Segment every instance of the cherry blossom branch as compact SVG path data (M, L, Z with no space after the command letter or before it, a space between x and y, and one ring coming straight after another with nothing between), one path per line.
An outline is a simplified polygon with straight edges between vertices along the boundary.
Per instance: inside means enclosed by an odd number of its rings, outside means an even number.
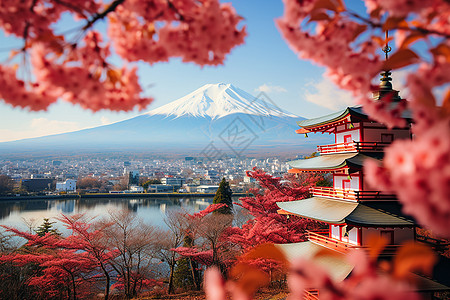
M94 17L90 20L88 22L82 29L85 30L89 29L94 23L101 19L105 18L109 13L114 12L119 5L125 2L125 0L116 0L110 4L102 13L98 13L94 15Z
M80 14L84 17L86 17L86 16L82 10L78 7L70 3L60 0L53 0L54 2L66 7Z
M168 0L170 1L167 1L168 5L168 7L174 11L179 17L180 22L181 21L185 21L186 20L185 18L178 10L172 2L172 1Z
M24 45L21 51L25 51L27 46L27 41L26 43L29 34L29 30L30 26L31 25L29 21L26 21L26 24L24 30L23 37L24 41ZM29 9L32 12L34 12L34 7L36 4L37 0L33 0L31 5Z
M414 27L403 26L399 26L394 29L396 29L403 30L412 32L417 31L425 35L433 34L442 36L442 37L446 38L450 38L450 34L448 34L444 32L436 31L438 30L426 29L427 28L412 26ZM384 23L375 22L367 18L365 18L354 12L348 10L344 12L357 19L374 28L383 28Z

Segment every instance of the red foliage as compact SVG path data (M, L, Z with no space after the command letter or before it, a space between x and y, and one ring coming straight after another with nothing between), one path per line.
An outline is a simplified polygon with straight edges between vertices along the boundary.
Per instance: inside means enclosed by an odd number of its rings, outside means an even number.
M288 181L282 182L281 178L274 177L258 169L247 172L247 175L256 179L265 190L255 189L251 191L254 196L241 198L241 203L235 203L246 209L253 218L247 221L241 228L235 227L230 228L227 233L229 241L241 245L243 249L247 249L263 243L291 243L303 241L305 240L306 229L314 229L320 226L318 222L294 216L287 217L276 212L280 209L276 203L304 199L309 195L309 189L316 181L321 178L316 175L310 175L302 176L299 180L293 177Z

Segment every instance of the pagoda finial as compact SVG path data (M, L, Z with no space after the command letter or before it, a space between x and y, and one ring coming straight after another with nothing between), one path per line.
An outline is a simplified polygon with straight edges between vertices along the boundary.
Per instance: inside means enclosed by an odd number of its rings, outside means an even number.
M394 98L393 96L394 101L401 99L398 95L398 91L393 90L391 80L392 82L392 78L390 77L391 73L389 69L384 69L382 73L380 74L382 77L380 80L381 82L379 86L379 90L374 93L374 97L375 99L379 99L385 95L394 92ZM389 41L388 32L386 29L385 36L385 45L382 49L382 50L385 54L385 58L387 61L389 57L388 53L392 51L392 49L389 45Z
M391 73L390 70L386 69L381 73L382 77L380 80L381 81L380 85L380 89L384 90L385 91L391 91L392 89L392 83L391 85L392 78L390 77ZM388 30L386 30L385 33L385 45L382 49L382 50L385 54L385 58L387 62L389 56L388 54L392 51L392 49L389 45Z
M392 51L392 48L389 46L388 41L389 43L388 34L388 30L386 30L385 35L385 43L386 43L384 47L383 46L382 50L385 54L385 59L388 60L388 53Z
M380 85L380 89L387 90L392 90L392 85L390 81L392 81L392 78L390 77L391 73L390 70L385 69L384 72L381 73L382 77L380 80L381 81ZM382 50L385 54L385 58L387 62L389 56L388 55L392 50L388 43L389 42L388 35L388 30L386 30L385 33L385 45L382 49Z

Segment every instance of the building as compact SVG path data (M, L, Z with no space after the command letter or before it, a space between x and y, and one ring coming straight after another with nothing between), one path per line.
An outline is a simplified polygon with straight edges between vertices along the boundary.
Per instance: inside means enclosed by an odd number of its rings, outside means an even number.
M152 193L172 193L176 191L176 190L175 186L169 185L157 184L153 184L155 185L149 185L147 189L147 192Z
M76 182L78 181L71 179L67 179L63 182L57 182L56 185L56 191L61 192L61 191L70 192L75 192L76 190Z
M22 179L20 185L20 187L25 189L26 191L31 192L37 192L52 191L56 188L55 187L56 180L52 178L33 178L29 179Z
M346 261L345 254L351 249L368 247L368 237L374 235L387 238L388 245L380 255L380 259L392 259L399 244L412 240L419 242L427 241L438 250L438 241L426 240L416 233L416 224L414 220L402 214L400 205L394 195L371 189L367 185L363 168L364 161L368 159L383 160L383 149L395 140L411 138L410 126L412 119L406 110L402 115L408 125L404 128L387 129L384 125L371 120L363 111L361 107L349 107L343 110L326 116L298 122L300 134L325 133L334 134L335 144L317 146L320 155L307 159L298 159L289 163L290 167L289 173L316 172L331 173L333 177L333 187L313 187L311 191L312 197L307 199L288 202L278 202L279 214L294 215L323 222L328 224L328 230L320 232L308 232L308 241L294 244L276 245L290 258L301 257L313 259L319 265L325 268L335 280L344 280L352 271L355 266ZM423 299L433 299L433 292L449 290L446 286L421 276L417 275ZM393 90L390 82L389 72L384 72L379 91L374 94L375 101L384 94L390 92L394 93L393 106L401 101L397 91ZM331 249L337 254L326 259L321 256L314 258L315 254L325 249ZM319 299L320 291L306 291L305 299Z
M144 193L144 188L141 186L136 185L132 185L127 192L132 193Z
M135 170L131 171L126 168L124 170L124 177L125 175L127 179L128 187L129 187L133 185L139 185L139 172Z
M246 176L244 176L243 181L245 183L255 183L256 181L257 180L252 177Z
M166 177L162 178L161 179L161 183L165 185L171 185L180 187L187 181L185 180L187 179L183 178Z
M197 187L197 192L200 193L216 193L218 189L219 186L217 185L201 185Z

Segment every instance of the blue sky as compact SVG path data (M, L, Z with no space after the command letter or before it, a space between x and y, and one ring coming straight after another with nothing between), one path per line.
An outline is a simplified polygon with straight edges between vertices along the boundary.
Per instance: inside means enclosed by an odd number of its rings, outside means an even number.
M230 83L254 95L264 91L280 107L303 117L312 117L326 114L352 103L351 94L336 89L323 75L324 69L298 58L289 48L274 25L274 19L281 16L283 12L283 5L281 1L254 1L241 0L231 2L240 15L245 18L243 24L247 25L248 34L245 44L234 48L222 67L202 67L192 64L182 64L179 59L173 59L168 63L159 63L152 66L139 64L140 80L146 94L156 99L144 112L160 106L177 99L208 83ZM126 113L117 113L105 111L93 113L63 101L53 104L46 112L31 112L9 106L0 100L0 142L76 130L106 124L133 117L141 113L138 110ZM18 43L11 38L6 38L0 33L1 49ZM8 53L2 50L0 57L3 62Z

